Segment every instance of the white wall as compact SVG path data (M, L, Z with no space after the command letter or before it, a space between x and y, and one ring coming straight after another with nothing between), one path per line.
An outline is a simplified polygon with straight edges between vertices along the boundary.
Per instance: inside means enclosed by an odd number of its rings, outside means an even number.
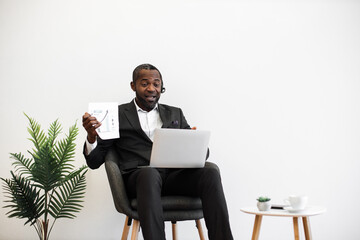
M129 85L133 68L144 62L151 62L162 71L167 92L162 96L161 102L182 107L189 122L201 129L212 130L211 149L211 160L221 167L234 239L250 239L254 218L239 211L241 207L254 206L257 196L267 194L277 203L291 193L305 193L310 197L309 204L326 206L328 210L326 214L310 218L314 239L360 239L358 215L360 206L357 202L360 197L360 24L360 1L225 1L221 0L205 1L84 1L32 1L0 0L0 106L2 110L0 129L1 134L0 155L1 160L0 177L9 177L12 169L9 152L24 152L31 146L27 139L25 112L36 119L45 127L58 117L65 130L77 120L81 129L81 116L87 109L88 101L109 101L128 102L134 97ZM87 176L87 191L83 210L75 220L58 220L52 233L52 239L119 239L124 219L122 215L116 213L103 167L96 171L90 171ZM24 221L5 217L6 209L0 208L0 239L37 239L34 229L23 225ZM264 239L291 239L293 235L291 218L264 218L260 235ZM180 239L196 239L196 231L192 221L179 224ZM85 133L82 129L78 138L76 166L86 163L80 153ZM4 206L4 195L0 194L0 207ZM170 225L166 232L170 237Z

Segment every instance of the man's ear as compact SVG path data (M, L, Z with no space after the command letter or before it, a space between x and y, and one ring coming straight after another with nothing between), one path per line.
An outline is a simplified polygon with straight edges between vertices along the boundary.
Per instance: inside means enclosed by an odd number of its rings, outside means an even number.
M136 87L133 81L130 82L131 88L133 91L136 91Z

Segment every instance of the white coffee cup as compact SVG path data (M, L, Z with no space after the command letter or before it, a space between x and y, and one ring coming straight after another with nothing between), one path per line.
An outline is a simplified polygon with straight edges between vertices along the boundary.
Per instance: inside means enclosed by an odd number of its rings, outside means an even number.
M306 206L308 201L308 197L304 195L291 195L284 201L286 202L290 205L293 210L301 210L305 209Z

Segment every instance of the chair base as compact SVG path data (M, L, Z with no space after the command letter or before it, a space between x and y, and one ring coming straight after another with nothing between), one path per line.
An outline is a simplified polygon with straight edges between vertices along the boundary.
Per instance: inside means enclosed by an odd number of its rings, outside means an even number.
M131 240L138 240L138 236L140 229L140 222L137 220L133 220L127 216L126 217L121 240L127 240L128 238L129 231L132 224L132 229ZM199 234L200 240L205 240L205 239L202 228L201 221L202 220L199 219L195 220L197 229ZM173 240L177 240L177 226L176 222L172 222L172 234Z

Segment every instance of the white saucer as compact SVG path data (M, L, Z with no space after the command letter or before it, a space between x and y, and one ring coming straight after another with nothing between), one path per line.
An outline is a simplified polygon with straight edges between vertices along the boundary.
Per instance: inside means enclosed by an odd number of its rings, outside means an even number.
M303 211L306 209L294 209L291 207L284 207L284 209L291 213L298 213Z

